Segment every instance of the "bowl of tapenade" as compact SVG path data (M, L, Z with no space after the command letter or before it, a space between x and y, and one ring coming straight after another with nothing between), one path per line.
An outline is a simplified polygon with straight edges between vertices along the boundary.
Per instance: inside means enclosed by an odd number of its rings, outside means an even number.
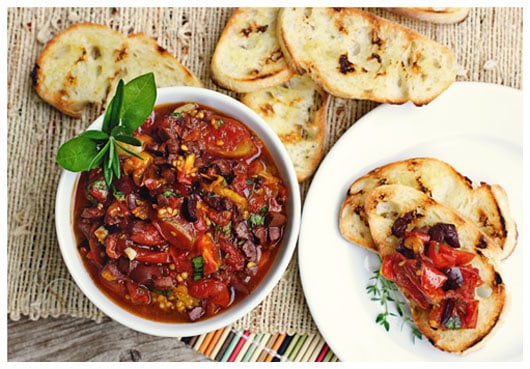
M63 258L74 280L89 299L107 315L119 322L141 332L162 336L187 336L200 334L226 326L248 313L260 303L277 283L287 268L297 241L301 211L299 187L289 156L277 136L258 115L235 99L215 91L193 87L157 88L154 107L142 124L126 138L118 126L112 129L112 139L96 132L103 127L111 138L108 117L101 116L90 126L85 135L96 142L95 157L87 170L76 172L64 169L58 186L56 204L56 229ZM114 146L102 153L108 141Z

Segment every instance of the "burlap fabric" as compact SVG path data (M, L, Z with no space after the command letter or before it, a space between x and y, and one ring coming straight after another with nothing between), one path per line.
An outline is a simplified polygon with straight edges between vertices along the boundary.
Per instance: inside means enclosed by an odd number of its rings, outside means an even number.
M171 52L202 80L206 87L237 96L214 85L209 76L209 63L218 38L232 10L224 8L9 8L7 12L8 60L7 80L8 84L8 159L7 164L8 202L8 312L11 319L18 320L23 314L35 319L65 314L100 321L104 315L80 291L71 278L61 257L56 237L54 222L55 193L61 169L54 161L58 146L83 130L102 112L97 106L86 110L81 119L70 118L41 101L32 89L30 74L37 56L54 34L70 25L80 22L92 22L105 24L124 33L144 32L156 38L159 44ZM460 67L457 80L490 82L520 89L522 77L522 43L523 11L519 8L478 8L472 10L470 16L462 23L455 25L433 25L396 16L383 9L369 9L374 12L403 24L448 46L456 54ZM298 273L298 259L296 253L280 283L260 306L235 323L235 327L265 333L311 333L318 332L306 304ZM329 105L326 146L326 153L348 127L378 104L370 102L334 98ZM306 193L311 182L302 183L302 195Z

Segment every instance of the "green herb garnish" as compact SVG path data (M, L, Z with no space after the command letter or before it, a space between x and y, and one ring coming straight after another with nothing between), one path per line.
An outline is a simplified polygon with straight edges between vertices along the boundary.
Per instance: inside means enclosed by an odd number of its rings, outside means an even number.
M195 257L190 261L192 261L193 269L194 269L193 280L198 280L202 278L203 276L203 259L202 255L200 255Z
M251 226L260 226L264 225L265 221L265 216L258 214L250 214L249 218L249 222Z
M422 339L422 334L414 323L408 312L407 306L406 302L400 293L396 285L391 281L382 276L379 269L375 269L373 275L370 279L371 283L366 288L367 293L371 296L371 300L379 302L384 311L380 313L376 316L376 322L384 327L386 331L390 331L390 326L389 317L401 317L403 321L402 328L405 323L411 328L413 341L415 338ZM391 306L391 305L393 305L393 311Z
M57 163L67 170L75 172L88 171L101 165L104 175L105 181L110 187L113 177L120 178L120 163L118 153L118 148L136 157L143 158L123 145L141 146L141 141L132 136L133 132L142 125L153 110L156 97L156 86L153 72L137 77L124 85L123 79L119 81L115 94L108 106L104 116L101 130L89 130L66 142L59 148L56 159Z

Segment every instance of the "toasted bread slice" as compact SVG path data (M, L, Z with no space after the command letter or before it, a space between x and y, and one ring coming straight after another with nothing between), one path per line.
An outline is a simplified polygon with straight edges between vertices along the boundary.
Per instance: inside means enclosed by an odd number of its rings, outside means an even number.
M417 105L427 104L449 87L456 77L456 69L455 56L448 48L428 38L402 26L364 11L352 8L285 8L279 11L277 23L278 37L288 64L300 74L308 73L331 94L343 98L365 99L379 102L400 104L410 101Z
M123 79L125 83L132 79L149 71L154 73L157 87L182 86L190 86L203 87L202 82L170 53L159 45L151 36L141 33L131 35L127 39L127 57L122 67L113 82L113 86L109 92L106 105L114 95L115 89L120 79Z
M250 92L284 83L293 75L293 71L286 64L276 36L276 21L278 8L240 8L235 10L229 19L214 50L211 63L211 76L215 83L224 88L238 92Z
M396 14L426 22L441 24L453 24L463 22L468 16L471 8L450 8L452 7L444 8L424 7L420 8L414 7L409 8L388 8L388 10Z
M79 118L84 107L89 104L104 104L109 101L120 78L129 80L142 74L154 71L157 87L173 85L186 85L201 86L200 81L195 77L173 56L159 46L152 38L139 34L128 37L106 26L92 23L82 23L70 27L56 35L45 47L38 57L32 75L35 90L42 99L68 115Z
M82 23L70 27L56 35L45 47L38 57L32 75L34 88L41 98L64 113L73 117L80 117L82 109L89 103L101 103L105 101L110 87L116 75L123 67L123 59L126 54L127 40L122 34L103 25L87 23Z
M315 171L323 156L326 128L326 114L329 97L327 93L308 76L300 76L296 75L286 82L280 85L266 89L241 95L241 101L259 114L271 127L275 131L286 148L294 165L299 183L307 180Z
M483 182L476 185L468 178L456 171L452 166L438 159L426 158L414 158L395 162L375 168L352 183L346 197L341 206L339 218L339 225L341 233L347 240L372 251L376 251L371 235L367 218L364 209L365 199L374 188L384 184L400 184L412 187L425 193L433 199L450 207L467 218L478 227L502 248L501 258L507 258L513 251L517 242L517 228L510 211L506 192L498 185L490 185Z
M432 226L438 223L445 223L454 224L461 244L459 249L476 254L470 265L478 269L480 277L484 282L475 292L475 299L479 301L478 306L478 315L476 327L472 329L433 329L429 322L429 311L422 309L410 298L411 314L416 326L428 339L433 345L441 350L453 353L461 354L480 347L495 328L500 325L500 320L506 304L506 295L505 286L499 270L494 261L501 252L497 244L470 222L452 209L437 202L422 192L408 186L398 185L383 185L373 190L366 199L365 207L371 232L378 250L381 256L395 253L400 239L392 234L392 226L397 219L410 212L415 214L407 229L425 226ZM407 297L406 290L400 291Z

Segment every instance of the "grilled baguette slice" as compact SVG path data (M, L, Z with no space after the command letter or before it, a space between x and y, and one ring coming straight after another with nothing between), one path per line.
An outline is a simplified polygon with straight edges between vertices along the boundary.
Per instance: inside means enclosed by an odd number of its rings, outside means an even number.
M298 181L302 182L308 179L315 171L322 158L325 140L327 108L329 95L307 75L301 76L295 74L289 81L277 86L240 95L240 100L260 115L271 127L278 136L286 148L294 165Z
M39 96L45 101L66 114L77 118L81 116L81 112L88 103L101 103L106 99L107 93L118 71L122 69L127 48L127 40L122 34L103 25L87 23L82 23L70 27L59 33L47 44L38 57L32 75L34 88Z
M179 84L198 86L202 85L176 58L156 44L154 40L144 35L139 34L128 37L104 25L89 23L80 23L72 26L59 33L49 41L38 57L32 75L34 88L42 99L68 115L79 118L86 104L103 104L110 99L120 78L129 80L141 74L154 72L157 87Z
M456 77L456 69L455 56L448 48L407 28L364 11L352 8L285 8L279 11L277 23L278 37L288 64L300 74L308 73L331 94L342 98L365 99L379 102L400 104L410 101L417 105L427 104L449 87Z
M182 86L180 85L202 87L202 82L170 53L159 45L152 37L142 33L138 33L129 36L127 39L127 57L122 67L113 81L113 85L108 95L106 104L107 106L114 94L115 90L120 79L123 79L125 83L132 79L149 71L154 73L157 87Z
M388 10L396 14L420 20L421 21L440 24L453 24L463 22L468 16L471 8L442 8L424 7L422 8L414 7L408 8L388 8Z
M423 192L434 199L454 209L476 225L502 249L501 260L507 257L513 252L517 242L517 228L510 211L507 196L503 188L498 185L490 185L486 183L475 184L468 178L458 172L446 162L433 158L424 157L402 160L375 168L352 183L341 206L339 217L339 227L343 236L351 242L372 251L377 251L372 239L364 207L366 198L374 188L384 184L396 184L407 185Z
M250 92L284 83L289 80L293 73L286 63L276 36L276 21L278 8L238 8L233 12L224 29L213 53L211 64L211 76L214 82L220 86L233 91L242 93Z
M498 255L501 251L497 244L475 226L452 209L434 200L420 191L410 187L401 185L383 185L373 190L366 199L365 207L371 232L380 256L395 253L400 240L392 234L392 226L397 219L410 212L414 214L412 222L408 225L408 229L425 226L431 226L439 222L453 224L456 228L462 250L475 253L475 258L471 261L471 265L479 270L480 276L484 283L476 290L475 297L479 302L477 324L475 329L453 329L447 330L435 329L430 326L428 317L429 312L418 307L413 300L409 300L412 318L416 326L428 339L438 349L452 353L462 354L481 347L485 341L500 324L507 300L505 286L499 270L494 261L498 259ZM407 297L405 290L400 291Z

